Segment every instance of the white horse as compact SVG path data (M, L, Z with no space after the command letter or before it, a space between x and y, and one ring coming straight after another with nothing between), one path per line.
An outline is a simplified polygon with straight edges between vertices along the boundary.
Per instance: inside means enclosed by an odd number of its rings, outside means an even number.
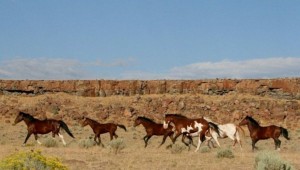
M244 132L242 128L232 123L222 124L218 124L214 122L210 119L206 117L203 117L206 121L211 122L217 125L219 129L219 134L216 132L211 128L210 127L209 132L211 136L211 137L206 135L207 141L208 139L208 146L209 144L209 143L213 143L212 140L213 138L219 147L220 147L220 145L217 139L218 137L221 138L225 138L229 137L230 139L234 141L233 147L237 143L239 143L241 150L242 148L242 146L238 129L242 130L244 134ZM198 135L196 131L195 133L190 133L187 135L192 136L196 136ZM188 128L187 130L189 133L190 129L190 128Z

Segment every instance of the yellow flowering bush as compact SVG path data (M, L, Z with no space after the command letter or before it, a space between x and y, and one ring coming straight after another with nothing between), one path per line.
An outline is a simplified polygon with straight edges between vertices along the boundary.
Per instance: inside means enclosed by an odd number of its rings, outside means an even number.
M62 164L58 158L50 157L46 157L41 154L41 151L28 151L26 152L18 152L11 155L3 159L0 163L0 170L67 170L68 168L64 165Z

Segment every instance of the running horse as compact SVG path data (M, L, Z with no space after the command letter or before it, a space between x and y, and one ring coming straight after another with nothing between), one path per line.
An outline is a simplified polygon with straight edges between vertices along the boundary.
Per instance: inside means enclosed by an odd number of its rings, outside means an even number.
M186 117L179 114L165 114L164 128L168 128L169 124L174 124L175 126L175 135L174 140L175 142L176 138L182 134L188 136L199 136L198 143L197 147L195 151L196 152L199 150L201 143L205 141L205 136L210 128L212 128L218 133L216 134L220 134L219 129L217 125L211 122L207 122L206 120L202 118L194 119L190 119ZM183 137L182 140L185 144Z
M288 132L285 128L273 125L263 127L259 125L259 123L250 116L246 116L239 124L240 126L245 125L247 125L250 133L250 136L252 140L252 151L257 148L255 145L259 140L263 140L271 138L273 138L275 145L275 150L280 150L281 141L279 140L279 136L282 135L288 140L290 140L290 138L288 136Z
M218 137L221 138L227 138L227 137L234 141L233 147L237 143L239 144L241 149L242 149L241 138L240 140L240 135L239 131L242 131L244 135L244 130L239 126L236 125L232 123L220 124L214 122L210 119L206 117L203 117L206 121L214 123L218 126L220 130L220 134L216 134L218 133L214 131L215 130L210 128L210 130L209 131L211 135L211 137L209 137L205 136L208 138L208 145L210 148L209 143L213 141L211 140L214 139L218 146L221 147L217 139Z
M169 137L172 141L174 144L173 135L174 133L172 129L174 127L170 126L168 128L164 129L163 124L159 124L150 119L146 117L142 117L140 116L135 120L134 127L135 127L141 124L143 125L147 134L143 137L143 139L145 143L145 148L147 147L148 143L148 141L153 135L158 136L163 136L163 139L159 147L164 144L167 137Z
M94 138L94 140L97 144L98 145L102 144L103 147L103 144L101 142L100 134L109 133L110 135L110 140L114 139L113 138L113 137L118 138L118 135L116 133L117 127L119 127L127 131L126 127L125 126L120 124L108 123L102 124L92 119L85 117L83 117L82 126L83 127L87 126L88 124L91 127L95 135ZM98 143L97 141L98 138Z
M38 139L38 134L47 134L51 132L52 132L53 139L57 134L60 137L64 145L66 145L66 143L62 134L58 133L60 132L60 128L62 128L73 138L74 138L73 134L71 132L66 124L66 123L61 120L57 120L51 119L40 120L35 118L29 114L23 112L19 112L15 120L13 125L15 125L20 122L23 121L24 121L27 126L28 133L23 144L23 146L25 146L27 141L33 133L38 144L42 144L41 143Z

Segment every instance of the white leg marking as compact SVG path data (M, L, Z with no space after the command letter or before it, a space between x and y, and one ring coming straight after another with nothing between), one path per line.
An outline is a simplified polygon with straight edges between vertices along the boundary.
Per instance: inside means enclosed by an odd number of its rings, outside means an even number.
M38 140L36 140L39 145L43 144Z
M202 142L201 143L200 135L199 137L198 144L196 149L195 151L196 153L199 149Z
M58 134L62 141L65 146L66 146L66 142L64 140L63 134L62 136L60 133Z

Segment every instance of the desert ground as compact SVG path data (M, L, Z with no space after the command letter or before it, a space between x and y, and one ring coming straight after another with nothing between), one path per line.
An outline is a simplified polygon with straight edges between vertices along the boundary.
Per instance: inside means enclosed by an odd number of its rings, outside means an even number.
M163 113L167 112L178 113L182 113L191 117L196 117L204 114L221 123L228 122L238 123L241 118L232 119L232 115L225 115L223 109L219 106L231 103L238 103L233 110L225 108L228 112L239 110L242 118L245 114L241 107L244 103L245 107L249 104L241 101L251 101L249 105L252 103L259 103L262 110L264 110L268 107L274 107L270 103L275 102L280 105L291 102L283 99L277 99L240 94L228 94L224 96L194 95L179 95L181 96L167 95L138 96L130 97L123 96L101 97L83 97L71 95L63 93L56 93L33 96L23 95L0 95L1 114L0 127L0 160L9 155L18 151L39 150L45 155L57 157L72 170L81 169L214 169L218 170L225 169L254 169L255 156L260 152L270 151L274 151L274 143L272 139L257 142L258 151L252 152L251 148L251 141L247 127L242 127L245 131L245 135L241 135L243 146L242 151L238 146L232 147L233 142L229 139L219 139L222 148L230 148L233 152L235 158L217 158L217 152L221 149L217 148L208 149L206 143L202 145L198 152L193 152L196 148L192 146L190 150L181 143L181 137L177 140L176 145L184 148L182 152L172 152L172 148L167 148L172 143L168 137L164 146L158 147L163 137L155 136L150 139L147 148L144 148L144 142L142 138L146 134L142 126L133 127L133 122L136 117L141 115L149 117L160 123L163 121ZM26 146L21 146L27 133L26 125L23 121L14 126L12 125L16 115L19 110L24 110L41 119L46 118L53 118L65 120L76 139L71 138L62 129L62 132L68 145L64 147L59 137L55 138L59 146L51 147L37 144L32 135L28 141ZM109 134L100 135L104 146L93 146L86 148L81 147L80 141L93 138L93 131L89 126L81 127L79 118L83 115L90 117L102 123L111 122L123 124L127 127L127 132L118 127L117 133L120 139L122 139L125 147L116 154L109 146ZM299 145L300 141L300 127L296 118L289 118L288 121L280 122L280 120L264 119L261 121L264 125L273 124L284 126L288 128L291 139L289 141L281 137L281 151L277 151L283 159L291 163L296 169L300 169L300 149ZM202 102L200 108L206 107L198 114L194 109L199 97ZM40 135L40 141L44 143L51 137L51 133L47 135ZM262 116L256 116L254 110L260 113L260 110L255 105L256 109L247 108L249 113L253 113L258 119ZM170 100L175 101L184 101L184 105L180 102L176 103L176 106L172 106L172 102L166 102L170 105L165 108L165 102ZM149 110L155 102L161 103L159 108ZM189 104L189 98L196 101L192 104ZM224 116L214 116L214 113L223 115ZM198 140L194 137L194 144ZM289 120L294 120L290 125ZM267 106L262 106L266 103Z

